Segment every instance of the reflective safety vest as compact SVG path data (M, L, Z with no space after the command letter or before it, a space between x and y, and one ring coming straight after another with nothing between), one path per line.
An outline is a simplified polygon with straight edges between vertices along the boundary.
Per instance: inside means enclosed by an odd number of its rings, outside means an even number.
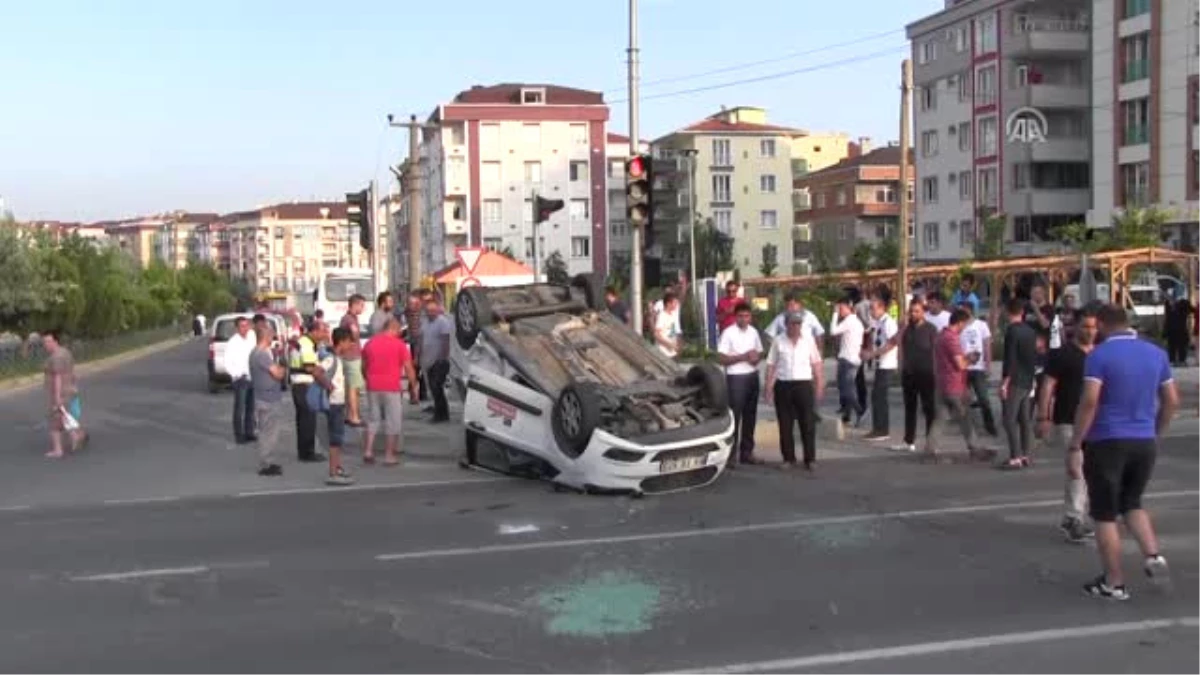
M306 371L305 366L318 365L316 345L311 336L303 335L297 339L297 348L290 351L289 360L290 383L295 384L309 384L314 382L314 377Z

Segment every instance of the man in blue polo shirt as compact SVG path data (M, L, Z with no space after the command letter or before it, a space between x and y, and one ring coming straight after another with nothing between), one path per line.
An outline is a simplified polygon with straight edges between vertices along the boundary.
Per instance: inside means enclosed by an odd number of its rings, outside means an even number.
M1164 433L1178 406L1178 391L1164 350L1139 338L1130 328L1124 308L1108 304L1098 312L1099 333L1103 341L1087 358L1084 370L1084 387L1077 411L1074 434L1068 452L1068 472L1072 478L1085 477L1098 548L1104 573L1083 587L1092 596L1121 600L1129 599L1122 571L1120 534L1116 521L1120 515L1135 538L1144 557L1143 568L1149 578L1165 578L1168 564L1159 552L1157 539L1149 515L1140 502L1155 463L1157 439Z

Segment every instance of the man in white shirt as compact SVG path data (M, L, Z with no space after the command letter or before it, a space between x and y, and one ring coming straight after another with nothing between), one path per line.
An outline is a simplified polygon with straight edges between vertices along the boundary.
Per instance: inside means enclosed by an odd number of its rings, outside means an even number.
M658 349L669 358L675 359L682 347L679 325L679 300L673 293L667 293L663 298L663 309L656 314L654 326L654 342Z
M794 428L799 422L805 470L812 471L816 460L815 436L816 426L816 407L824 390L822 358L814 338L804 327L804 318L799 312L786 317L786 333L779 339L773 341L768 354L765 397L768 403L774 402L779 426L780 447L784 462L779 467L785 470L796 468L797 463L795 449Z
M651 304L649 321L650 326L657 326L659 316L664 312L665 306L665 301L668 296L672 296L679 299L679 291L677 285L668 285L664 291L663 297ZM679 313L677 310L676 315L676 332L682 333L681 325L679 325Z
M810 311L806 309L798 293L793 292L785 295L785 308L768 326L765 332L773 340L777 340L786 333L786 319L792 314L800 314L803 319L802 325L806 333L812 336L818 348L818 352L823 352L823 338L825 331L817 317Z
M235 321L236 332L226 341L223 360L224 369L231 379L234 396L232 418L235 442L241 445L256 441L254 395L250 374L250 357L258 341L252 332L249 319L243 316Z
M854 312L849 298L843 298L837 302L829 333L833 337L839 340L837 367L837 382L840 406L839 413L844 423L849 423L853 412L856 424L860 421L865 411L860 405L857 395L855 379L862 361L861 356L865 328Z
M888 389L899 365L898 354L898 342L899 328L897 322L888 311L888 304L880 295L872 298L871 310L873 321L873 347L864 350L861 358L865 361L875 361L875 373L871 394L872 430L864 439L875 441L884 441L890 438L890 426L888 396Z
M948 327L951 313L945 310L945 299L943 295L940 291L933 291L926 296L925 303L926 309L925 320L934 326L939 333Z
M718 357L726 372L728 396L735 421L734 447L729 458L728 466L733 469L738 463L749 464L760 463L754 456L757 407L760 394L760 386L757 366L762 358L764 349L758 330L751 325L752 311L749 304L741 302L734 306L735 323L721 333L718 343Z
M980 409L986 432L992 436L997 436L998 432L989 397L988 377L992 347L992 334L986 322L974 316L971 302L964 301L958 306L968 312L968 319L961 333L960 339L964 354L968 362L968 385L974 393L977 405Z

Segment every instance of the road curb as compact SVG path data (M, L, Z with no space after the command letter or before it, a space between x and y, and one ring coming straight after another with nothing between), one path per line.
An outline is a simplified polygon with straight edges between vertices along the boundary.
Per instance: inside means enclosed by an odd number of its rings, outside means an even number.
M104 371L118 365L186 343L193 337L173 338L95 360L79 364L76 369L77 376ZM18 392L28 389L40 383L44 377L41 373L0 380L0 396Z

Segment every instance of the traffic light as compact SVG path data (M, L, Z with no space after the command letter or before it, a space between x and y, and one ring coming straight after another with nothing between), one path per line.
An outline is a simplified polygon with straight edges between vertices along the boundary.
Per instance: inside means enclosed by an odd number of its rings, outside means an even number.
M370 187L358 192L346 194L347 210L347 219L351 227L355 226L359 227L359 243L362 248L368 251L373 249L371 200Z
M650 155L640 154L632 157L626 161L626 175L627 219L630 227L641 229L645 232L651 230L653 219L653 182L652 159Z
M564 201L560 199L556 200L546 199L536 195L533 201L533 216L535 224L539 224L547 221L552 214L560 210L564 207Z

